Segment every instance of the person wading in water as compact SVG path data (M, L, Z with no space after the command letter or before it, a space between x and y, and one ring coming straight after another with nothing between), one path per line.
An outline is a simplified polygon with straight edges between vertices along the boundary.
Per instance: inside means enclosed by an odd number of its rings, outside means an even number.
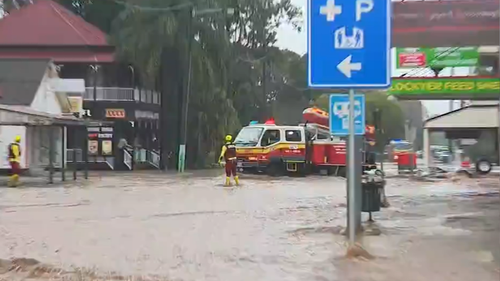
M219 159L219 163L224 162L226 177L225 186L231 186L231 181L230 179L232 175L236 185L239 185L239 178L237 175L237 167L236 148L232 141L232 136L228 134L225 138L226 143L223 145Z
M8 158L11 168L11 175L8 184L8 186L13 187L17 187L19 184L20 165L21 149L20 144L21 140L21 136L16 136L14 142L10 144L9 143L8 152L9 154Z

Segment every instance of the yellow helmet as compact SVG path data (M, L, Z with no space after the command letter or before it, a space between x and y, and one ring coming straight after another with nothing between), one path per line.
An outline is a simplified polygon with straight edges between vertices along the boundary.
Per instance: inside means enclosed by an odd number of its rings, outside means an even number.
M225 137L225 141L228 142L232 141L232 136L230 135L226 135Z
M15 138L15 142L19 143L20 141L21 143L21 137L20 136L16 136Z

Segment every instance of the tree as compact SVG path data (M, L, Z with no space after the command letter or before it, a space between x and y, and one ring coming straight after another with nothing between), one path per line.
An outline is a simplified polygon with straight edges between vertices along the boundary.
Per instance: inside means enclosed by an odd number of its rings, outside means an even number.
M163 145L173 152L177 150L179 114L179 107L185 88L188 43L192 40L193 48L192 86L189 111L188 166L204 165L206 155L217 150L225 134L235 132L240 126L240 119L247 121L255 117L257 112L268 106L275 91L262 89L264 81L270 80L271 73L264 70L266 65L272 64L273 57L264 49L276 41L276 29L283 19L292 21L300 11L287 0L277 2L270 0L212 0L195 4L195 11L201 13L205 10L233 7L236 13L225 17L224 13L208 13L190 18L190 4L181 0L145 1L128 1L143 8L128 6L115 20L111 29L111 38L118 48L121 57L132 62L142 71L144 83L161 87L170 106L166 110L170 139ZM195 41L185 35L191 20Z
M123 4L120 4L113 0L97 0L99 1L91 0L56 0L62 5L76 14L80 16L100 29L107 34L109 34L111 30L111 26L113 21L124 8Z
M287 74L288 70L282 68L283 62L280 50L272 46L276 41L276 31L283 20L290 23L298 28L298 18L300 11L287 0L278 1L268 0L255 0L251 1L237 0L231 0L227 2L230 7L235 7L235 13L228 23L228 32L232 42L233 49L232 58L228 57L231 70L240 69L244 70L239 72L231 71L231 82L229 92L234 93L235 105L242 122L246 123L252 120L262 120L273 115L273 110L283 85L281 78L283 71Z
M217 150L225 134L234 132L240 127L240 119L248 120L255 116L255 112L269 105L276 92L271 86L266 90L262 88L265 81L271 80L272 72L264 71L266 66L273 63L273 58L264 48L271 45L276 41L276 29L283 19L293 21L299 10L290 4L289 0L277 2L270 0L212 0L195 4L195 11L201 13L205 10L231 7L235 9L235 14L224 18L224 13L208 13L191 18L189 12L191 4L181 0L131 1L129 6L121 12L114 22L111 29L111 37L118 49L120 57L133 63L143 74L142 80L146 84L160 87L165 94L164 98L170 106L166 110L170 140L164 146L174 153L177 149L179 112L179 107L185 87L188 43L192 40L193 48L192 87L189 110L188 165L192 166L201 165L205 162L206 155ZM191 20L195 41L185 35Z

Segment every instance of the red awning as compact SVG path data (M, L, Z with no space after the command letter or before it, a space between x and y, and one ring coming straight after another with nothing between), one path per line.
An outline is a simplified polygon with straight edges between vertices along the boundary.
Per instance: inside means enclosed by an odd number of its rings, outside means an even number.
M56 63L80 62L83 63L109 63L114 62L114 53L93 53L89 51L28 51L30 52L22 51L5 51L0 49L0 58L4 59L7 58L21 58L40 59L45 58L52 59Z

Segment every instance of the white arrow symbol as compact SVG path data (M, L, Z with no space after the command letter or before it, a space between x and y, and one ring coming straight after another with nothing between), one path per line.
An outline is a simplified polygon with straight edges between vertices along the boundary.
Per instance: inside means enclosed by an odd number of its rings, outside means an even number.
M346 77L351 78L351 71L358 71L362 69L362 64L360 63L351 63L352 55L349 55L349 56L340 63L339 63L337 67Z

